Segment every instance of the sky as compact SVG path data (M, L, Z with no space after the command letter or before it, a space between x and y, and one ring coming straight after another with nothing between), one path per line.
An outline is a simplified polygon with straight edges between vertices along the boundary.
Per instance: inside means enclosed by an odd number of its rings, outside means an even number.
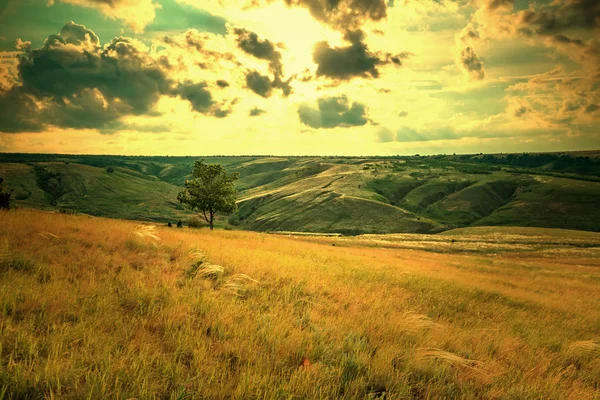
M600 2L594 0L281 0L0 0L0 152L147 155L391 155L591 150L600 148Z

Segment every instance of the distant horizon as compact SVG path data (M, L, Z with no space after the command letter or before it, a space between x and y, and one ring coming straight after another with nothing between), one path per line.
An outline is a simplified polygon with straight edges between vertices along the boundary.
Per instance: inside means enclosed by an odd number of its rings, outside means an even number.
M119 154L97 153L56 153L34 152L14 152L0 151L0 154L46 155L67 156L98 156L121 157L180 157L184 158L203 157L211 158L226 157L279 157L312 158L317 157L332 158L336 157L343 158L384 158L407 157L413 157L417 156L421 157L440 156L438 155L450 156L454 155L459 156L486 155L523 154L549 154L572 153L600 153L600 148L595 149L577 150L547 151L534 151L512 152L495 152L497 153L485 152L457 153L406 154L382 155L340 155L332 154L322 155L318 154L312 155L271 154L223 154L201 155L188 155L134 154Z

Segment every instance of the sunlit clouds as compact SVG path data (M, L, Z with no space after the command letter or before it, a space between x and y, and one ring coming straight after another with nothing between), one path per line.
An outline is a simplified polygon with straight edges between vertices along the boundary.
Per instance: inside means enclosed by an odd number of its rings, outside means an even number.
M173 0L58 0L54 2L10 0L0 8L0 140L0 151L184 155L189 154L338 154L355 155L472 152L551 151L600 148L600 5L586 0L558 0L527 4L510 0L448 1L319 0L209 1ZM30 14L45 11L48 21L33 23Z

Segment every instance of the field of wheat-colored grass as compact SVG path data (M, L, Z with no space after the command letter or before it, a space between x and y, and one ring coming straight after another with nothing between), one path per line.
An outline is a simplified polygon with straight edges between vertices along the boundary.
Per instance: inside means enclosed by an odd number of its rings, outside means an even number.
M565 399L600 399L600 250L592 245L580 248L555 242L552 246L505 249L501 252L442 252L368 245L345 238L303 238L238 231L181 229L144 225L134 222L24 210L0 213L0 399L45 398L89 399L166 398L235 398L239 399L346 398L426 399L430 398ZM452 240L471 243L477 232L469 231L467 240L452 234Z

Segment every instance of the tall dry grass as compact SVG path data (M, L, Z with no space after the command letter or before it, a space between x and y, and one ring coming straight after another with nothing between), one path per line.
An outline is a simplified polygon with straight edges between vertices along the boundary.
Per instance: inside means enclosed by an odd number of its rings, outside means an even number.
M141 226L132 222L21 210L0 215L0 398L378 398L520 398L591 399L600 397L600 360L597 349L600 332L600 260L586 252L560 257L539 253L491 255L438 254L420 251L368 248L345 243L343 247L251 232L194 230Z

